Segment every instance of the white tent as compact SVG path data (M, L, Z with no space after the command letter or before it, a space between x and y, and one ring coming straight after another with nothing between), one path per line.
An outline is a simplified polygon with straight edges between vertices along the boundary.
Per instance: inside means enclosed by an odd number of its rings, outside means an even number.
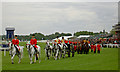
M70 38L74 36L63 36L61 37L59 37L58 39L59 39L62 40L62 37L65 37L64 38L66 41L69 37ZM56 40L57 38L55 38L55 39L52 40Z
M89 35L80 35L80 36L76 38L87 38L91 36Z

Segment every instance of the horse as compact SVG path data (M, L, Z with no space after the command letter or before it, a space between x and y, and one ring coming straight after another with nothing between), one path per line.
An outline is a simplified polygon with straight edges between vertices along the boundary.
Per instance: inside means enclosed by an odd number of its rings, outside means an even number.
M41 47L37 45L37 51L36 53L33 45L32 45L28 42L26 45L26 47L28 51L30 60L30 64L32 64L33 63L32 58L33 60L33 55L35 55L34 63L35 61L36 63L36 57L38 54L39 59L38 57L39 61L39 64L41 62L40 58L41 52Z
M28 41L26 45L27 50L29 55L29 60L31 56L30 51L30 42Z
M14 64L14 61L13 60L16 54L19 58L18 64L19 63L21 63L21 61L23 54L23 49L24 47L23 46L19 46L19 54L17 51L15 47L15 45L13 45L10 41L9 44L9 50L10 48L9 53L11 57L12 64Z
M54 58L56 61L59 55L59 46L56 42L51 45L53 45L54 53ZM60 58L60 57L59 56L59 58Z
M60 53L59 60L62 56L62 54L64 59L65 57L66 52L66 48L68 48L68 46L66 44L63 43L59 44L59 55Z
M46 42L45 52L46 56L45 61L48 56L48 59L50 59L50 56L53 56L54 50L52 46L51 47L50 42Z

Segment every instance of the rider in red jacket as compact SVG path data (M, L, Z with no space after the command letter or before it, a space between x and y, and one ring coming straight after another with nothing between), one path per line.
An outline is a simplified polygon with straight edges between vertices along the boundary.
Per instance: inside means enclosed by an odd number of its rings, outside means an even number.
M20 49L18 43L19 45L19 40L17 39L17 35L15 35L15 37L12 41L12 43L16 49L17 52L20 53L19 51Z
M33 33L32 38L30 41L30 44L33 45L34 48L37 53L37 49L35 48L38 48L36 44L37 44L37 40L35 39L35 35Z
M16 39L17 37L14 39L12 40L12 44L13 44L18 46L19 42L19 41L20 40Z

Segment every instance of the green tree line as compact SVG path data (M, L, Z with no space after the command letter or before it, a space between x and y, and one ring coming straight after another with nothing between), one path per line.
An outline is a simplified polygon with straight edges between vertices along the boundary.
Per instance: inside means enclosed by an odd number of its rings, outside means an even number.
M72 34L70 33L63 33L55 32L54 34L46 35L45 35L41 33L32 33L35 34L36 39L39 40L50 40L55 39L58 35L58 37L65 36L72 36ZM79 31L81 32L76 32L75 31L74 36L78 36L77 37L81 35L95 35L103 33L102 31L94 33L95 32L83 31ZM30 40L32 36L32 34L28 35L18 35L18 39L21 40ZM4 35L1 37L5 39L6 37L6 35ZM106 33L107 33L107 32L106 31Z
M58 37L65 36L72 36L72 34L70 33L63 33L55 32L54 34L46 35L45 35L41 33L32 33L35 34L35 38L38 40L50 40L55 39L58 35ZM18 39L21 40L30 40L32 36L32 34L28 35L18 35ZM2 38L3 40L6 39L6 35L2 35Z
M93 33L95 32L83 31L81 31L79 32L74 33L74 36L78 36L77 37L81 35L96 35L104 33L103 31L97 32ZM109 32L105 32L107 35L108 33Z

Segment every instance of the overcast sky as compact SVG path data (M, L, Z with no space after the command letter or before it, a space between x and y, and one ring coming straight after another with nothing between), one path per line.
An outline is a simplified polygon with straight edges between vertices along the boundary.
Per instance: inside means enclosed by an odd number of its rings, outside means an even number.
M24 2L20 3L16 2L10 3L11 2L6 2L2 4L2 6L3 10L1 11L3 12L2 17L3 21L2 26L2 31L4 35L5 33L5 29L7 26L11 26L15 27L15 34L28 34L36 32L39 32L45 34L50 34L56 32L70 32L72 33L78 31L84 30L96 32L102 31L104 29L109 32L112 28L112 26L116 24L118 21L118 3L116 2L63 2L55 3L57 2L49 3L31 2Z

